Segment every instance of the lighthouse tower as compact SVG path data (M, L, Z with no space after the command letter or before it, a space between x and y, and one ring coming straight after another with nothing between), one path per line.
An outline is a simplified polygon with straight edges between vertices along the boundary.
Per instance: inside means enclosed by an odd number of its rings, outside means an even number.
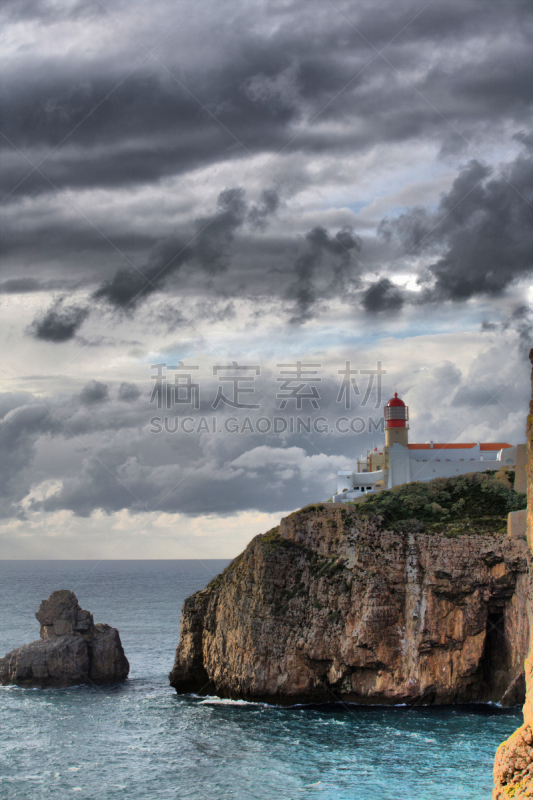
M384 409L385 427L385 446L388 448L397 443L405 447L408 447L408 431L409 427L407 423L409 418L408 408L395 391L394 397L387 403Z

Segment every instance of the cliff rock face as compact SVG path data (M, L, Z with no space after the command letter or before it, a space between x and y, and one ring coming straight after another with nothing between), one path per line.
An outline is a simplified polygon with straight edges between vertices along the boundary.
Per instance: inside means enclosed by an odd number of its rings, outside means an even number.
M533 638L532 638L528 657L525 664L526 698L523 710L525 723L505 742L498 749L495 760L493 800L522 800L533 797ZM533 497L533 401L532 399L527 424L527 446L528 454L527 477L528 488L527 537L529 546L533 553L533 513L532 509ZM531 594L527 599L527 610L531 624L533 620L533 604ZM530 353L530 359L533 364L533 349Z
M118 631L106 624L94 624L92 614L81 609L74 593L67 590L61 590L52 593L48 600L43 600L36 614L36 618L41 624L40 639L12 651L0 659L0 685L15 684L26 687L62 687L85 683L103 684L122 681L128 676L129 666L122 647Z
M308 507L282 520L279 528L255 538L232 564L203 590L188 598L183 609L180 639L170 681L179 693L196 693L288 704L341 700L362 703L451 703L489 701L515 704L524 698L523 660L528 646L528 625L525 608L529 551L524 541L513 539L503 532L470 527L466 533L444 524L439 532L421 532L422 524L386 526L379 517L363 517L356 507L344 509L324 506Z

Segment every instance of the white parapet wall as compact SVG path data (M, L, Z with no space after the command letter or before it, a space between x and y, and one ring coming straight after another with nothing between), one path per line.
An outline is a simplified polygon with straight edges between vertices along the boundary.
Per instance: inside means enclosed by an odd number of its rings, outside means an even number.
M508 513L508 521L507 528L509 536L516 539L524 538L526 535L527 513L527 509L517 511Z
M504 466L500 460L464 461L449 461L435 459L437 460L430 460L426 463L412 460L410 467L411 481L428 481L435 478L442 477L448 477L475 472L484 472L488 470L493 470L497 471Z
M371 472L355 472L343 471L338 473L337 486L337 493L346 495L350 500L370 492L376 492L387 487L387 471L382 470Z

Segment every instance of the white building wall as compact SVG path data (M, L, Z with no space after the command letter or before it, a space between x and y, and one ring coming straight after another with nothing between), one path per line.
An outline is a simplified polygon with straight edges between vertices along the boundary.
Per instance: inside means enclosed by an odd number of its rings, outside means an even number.
M340 494L347 490L353 490L353 477L354 473L351 471L339 471L337 477L337 494Z
M379 471L355 473L343 472L338 472L337 493L333 499L334 501L353 500L364 496L368 493L378 491L382 488L386 488L388 477L388 471L384 470ZM380 488L375 489L376 482L380 482L383 484Z
M441 477L447 477L474 472L483 472L487 470L499 470L502 466L501 460L466 461L462 462L458 461L442 461L434 460L426 462L418 461L411 459L411 481L428 481L434 478Z
M410 482L412 480L411 476L409 450L405 447L397 443L388 449L389 463L388 488L398 485Z
M505 448L499 451L481 451L479 444L469 448L447 449L430 448L421 450L410 450L398 443L389 448L389 469L372 472L357 472L343 471L338 473L337 486L337 494L333 499L342 500L352 500L363 496L369 491L380 491L373 486L379 481L389 488L414 481L428 481L434 478L445 477L489 470L497 470L504 466L512 467L516 465L517 447Z
M474 446L467 448L458 448L442 449L438 448L418 449L409 449L409 458L421 461L427 460L454 461L472 461L497 460L501 462L500 467L509 459L512 466L516 463L517 451L516 446L505 448L499 451L489 450L481 450L479 443Z

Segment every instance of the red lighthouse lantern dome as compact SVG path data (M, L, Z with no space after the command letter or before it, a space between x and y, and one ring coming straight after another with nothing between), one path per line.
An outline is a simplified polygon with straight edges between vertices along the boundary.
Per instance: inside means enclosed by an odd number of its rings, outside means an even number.
M390 399L385 407L384 412L386 428L406 428L407 419L409 419L408 408L402 400L398 396L397 392L395 392L394 397Z
M405 405L403 401L398 397L398 393L396 391L393 398L387 403L387 407L398 406L405 407Z

